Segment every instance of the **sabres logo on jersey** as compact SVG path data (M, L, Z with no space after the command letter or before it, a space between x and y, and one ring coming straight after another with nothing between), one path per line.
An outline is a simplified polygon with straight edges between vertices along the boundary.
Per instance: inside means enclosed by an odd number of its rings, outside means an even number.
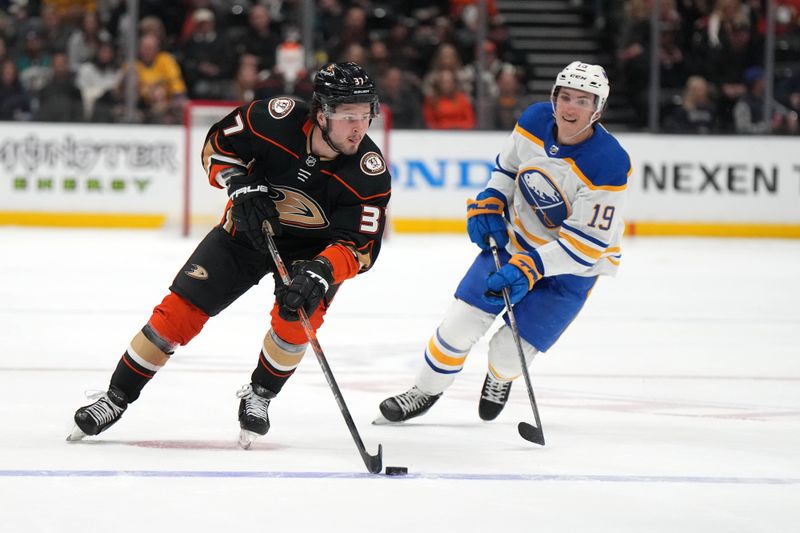
M327 227L329 222L323 210L317 202L300 190L284 186L272 186L270 190L270 197L274 202L279 212L281 224L310 229L318 229Z
M292 111L295 106L295 102L292 98L279 97L271 99L268 103L268 111L271 116L276 119L281 119L287 116Z
M386 171L386 166L384 160L378 153L370 151L364 154L361 159L360 164L361 170L366 174L372 176L379 175Z
M544 226L551 229L561 226L562 222L570 216L570 207L564 196L555 184L554 180L542 169L535 167L527 167L520 170L518 178L519 187L524 197Z

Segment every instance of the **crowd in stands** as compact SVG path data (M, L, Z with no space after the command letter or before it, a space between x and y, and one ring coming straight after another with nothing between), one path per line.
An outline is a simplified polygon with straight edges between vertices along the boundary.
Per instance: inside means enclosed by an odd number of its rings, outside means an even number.
M123 122L174 124L183 122L183 108L190 99L241 102L282 95L310 98L313 88L301 40L302 0L141 0L138 21L129 20L126 0L0 0L0 120ZM355 61L364 65L378 83L381 101L391 109L394 128L463 129L512 129L521 111L532 102L525 92L525 76L531 69L513 47L495 0L488 0L488 38L479 43L477 0L316 0L315 5L313 56L317 67L327 61ZM660 0L660 43L658 52L662 92L662 131L687 133L764 132L768 127L763 119L765 0ZM620 98L627 100L642 128L648 117L651 0L569 0L587 12L617 62L607 66ZM800 108L800 57L779 57L771 131L797 134ZM800 0L778 0L778 34L788 51L800 49ZM138 43L134 68L127 66L126 46L132 31ZM127 87L134 86L138 101L133 111L125 106ZM487 68L478 69L478 51L485 57Z
M181 124L183 108L189 99L240 102L283 95L308 99L314 90L301 40L302 2L295 0L182 0L174 2L140 0L140 16L134 24L126 13L127 2L120 0L0 0L0 120L123 122ZM482 45L491 68L479 77L475 58L478 16L476 0L384 1L318 0L315 4L313 56L318 67L327 61L355 61L365 66L377 82L382 102L391 108L395 128L463 129L512 127L525 102L520 70L509 61L513 54L493 0L489 0L491 16L488 37ZM131 31L136 31L136 61L133 69L128 67L125 49ZM131 76L139 98L132 115L124 101ZM479 90L484 90L490 105L478 110L476 103Z
M661 93L661 131L677 133L763 133L770 130L774 133L797 134L800 109L800 0L776 0L776 45L774 49L775 75L771 117L765 120L763 114L765 94L764 63L767 0L660 0L659 22L660 26L658 56ZM625 95L643 127L648 117L651 25L650 21L652 1L648 0L626 0L616 11L609 6L602 19L610 21L606 29L609 45L616 50L616 73L625 88Z

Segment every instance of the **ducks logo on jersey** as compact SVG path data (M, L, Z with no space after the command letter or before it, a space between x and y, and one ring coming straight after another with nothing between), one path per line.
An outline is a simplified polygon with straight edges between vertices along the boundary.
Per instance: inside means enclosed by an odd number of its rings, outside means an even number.
M554 180L542 169L537 167L527 167L521 169L518 174L519 187L524 197L544 226L550 229L558 228L570 214L570 208L564 196L555 184Z

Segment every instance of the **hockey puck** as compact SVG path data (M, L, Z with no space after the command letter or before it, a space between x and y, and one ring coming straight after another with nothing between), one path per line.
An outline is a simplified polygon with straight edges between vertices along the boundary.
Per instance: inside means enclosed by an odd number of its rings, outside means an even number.
M406 475L408 472L408 468L399 466L387 466L385 469L385 474L389 476L393 476Z

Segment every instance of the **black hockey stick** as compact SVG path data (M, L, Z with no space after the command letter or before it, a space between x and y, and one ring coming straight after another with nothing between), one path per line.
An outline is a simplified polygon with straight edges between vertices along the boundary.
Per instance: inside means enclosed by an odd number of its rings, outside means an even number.
M325 377L331 389L353 439L364 462L369 472L375 474L380 473L382 469L382 445L378 443L378 450L376 455L371 455L367 452L331 370L306 313L301 307L298 311L299 318L307 338L311 345ZM276 266L282 282L288 287L291 281L288 271L279 254L274 240L268 231L263 231L268 244L269 251Z
M523 421L518 424L518 430L520 435L527 440L545 446L545 441L542 426L524 354L514 313L512 307L509 294L509 289L504 286L502 293L512 333L516 346L530 402L536 423L536 427ZM496 243L493 238L489 235L489 241L496 268L499 272L501 266Z

